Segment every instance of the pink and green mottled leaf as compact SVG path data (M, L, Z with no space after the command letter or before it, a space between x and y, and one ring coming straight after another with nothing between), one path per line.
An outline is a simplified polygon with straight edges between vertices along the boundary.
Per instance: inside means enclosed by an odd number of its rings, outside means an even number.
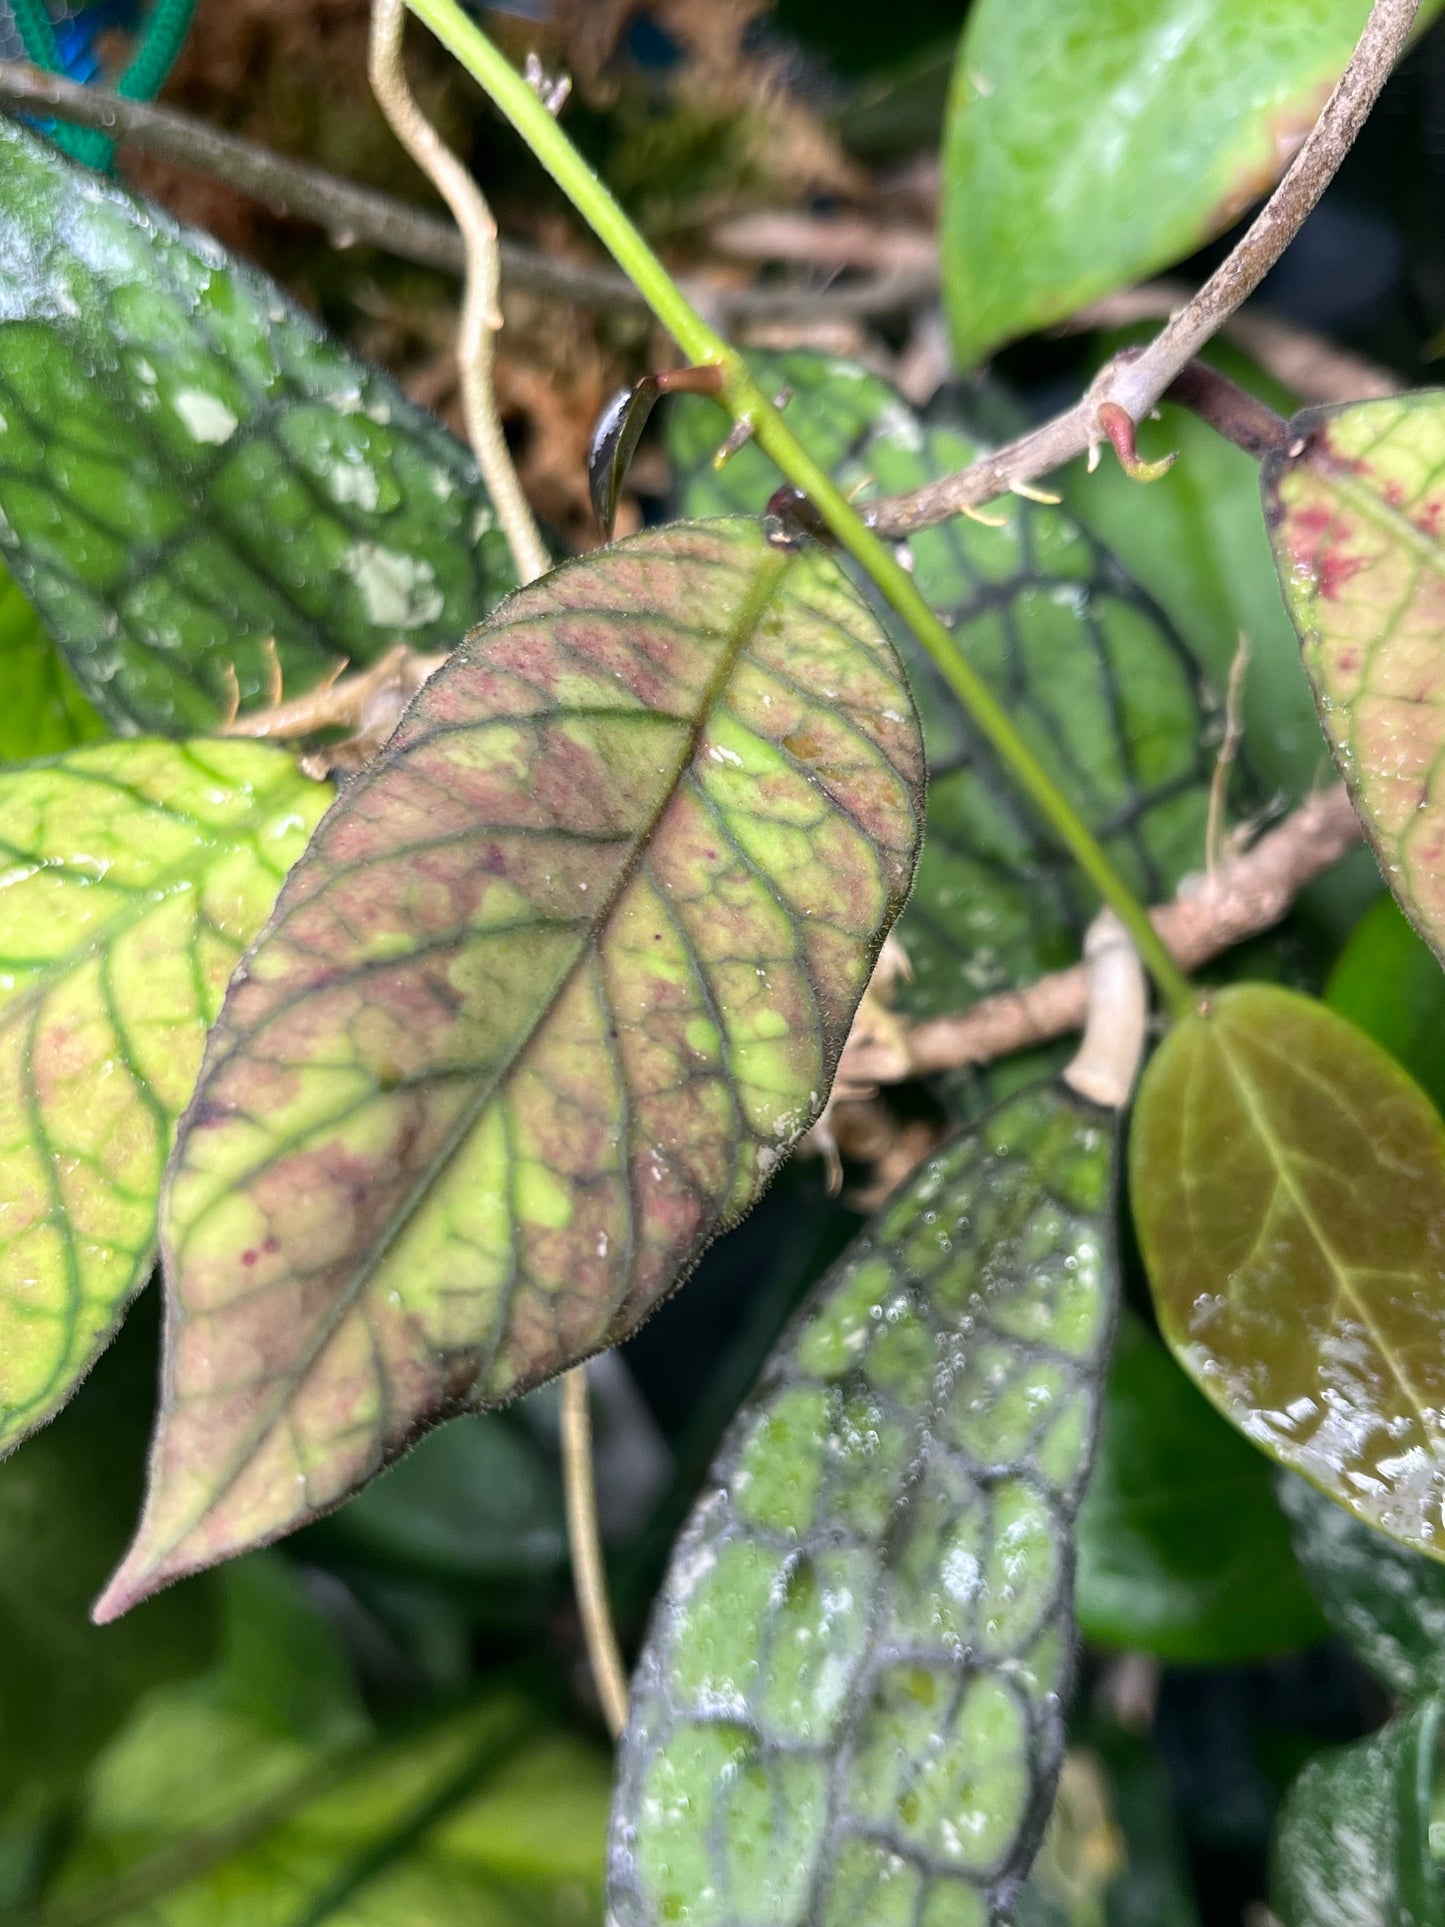
M0 771L0 1399L0 1456L54 1414L103 1348L152 1265L161 1179L175 1124L194 1086L205 1038L238 957L260 927L330 792L302 776L292 758L273 746L238 742L170 743L136 740L83 747L50 762Z
M857 1000L911 877L919 832L922 743L902 670L879 626L825 553L771 548L756 522L722 521L656 530L556 572L510 600L424 688L385 753L328 814L232 987L169 1173L162 1228L168 1291L167 1357L150 1495L137 1543L98 1611L109 1617L167 1580L286 1531L342 1500L440 1418L504 1401L630 1332L753 1200L822 1105Z
M1325 1006L1278 987L1249 983L1213 993L1208 1008L1176 1024L1144 1073L1130 1137L1133 1213L1163 1333L1179 1361L1214 1405L1262 1450L1307 1478L1366 1522L1441 1560L1445 1552L1445 1126L1424 1093L1378 1045Z
M1280 574L1326 734L1392 892L1439 957L1445 958L1445 390L1300 413L1284 450L1266 460L1263 475L1265 503Z

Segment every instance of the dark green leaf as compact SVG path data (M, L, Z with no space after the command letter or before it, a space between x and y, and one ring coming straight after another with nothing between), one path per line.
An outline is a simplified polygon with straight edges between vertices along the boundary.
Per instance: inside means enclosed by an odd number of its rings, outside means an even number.
M153 207L70 162L11 118L0 120L0 547L93 700L116 721L175 735L206 727L229 706L233 668L243 707L254 705L267 689L273 638L288 695L299 695L343 659L369 661L401 639L422 650L449 649L511 583L507 552L468 454L384 378L353 358L269 282Z
M153 1266L161 1177L176 1121L191 1095L206 1033L242 951L258 931L330 794L278 746L234 740L191 743L133 740L92 744L49 762L0 770L0 1189L0 1455L54 1414L108 1341Z
M1392 898L1382 897L1357 924L1332 971L1325 993L1325 1002L1376 1040L1407 1069L1440 1108L1445 1107L1445 977L1433 953L1413 929Z
M1239 1661L1311 1642L1326 1631L1291 1553L1288 1529L1273 1496L1267 1462L1215 1414L1135 1316L1123 1315L1109 1379L1096 1462L1078 1522L1077 1614L1086 1637L1185 1663Z
M1438 1764L1441 1701L1433 1698L1407 1712L1369 1739L1311 1761L1291 1790L1279 1819L1273 1855L1272 1902L1286 1927L1445 1927L1445 1893L1429 1852L1430 1799Z
M1227 228L1274 182L1343 70L1369 12L1370 0L1310 0L1277 8L1246 0L1098 0L977 0L969 13L955 69L945 143L942 233L944 285L955 348L965 368L982 360L1000 343L1064 318L1096 298L1181 259Z
M1261 1448L1397 1538L1445 1559L1445 1304L1439 1253L1445 1246L1445 1126L1419 1087L1373 1042L1321 1004L1277 988L1250 983L1214 993L1206 1010L1177 1022L1144 1072L1131 1136L1131 1192L1135 1218L1164 1334L1179 1360L1212 1402Z
M1290 442L1263 463L1262 488L1280 575L1329 743L1393 893L1437 955L1445 959L1445 800L1434 777L1445 742L1445 495L1438 458L1445 432L1445 390L1303 412L1292 420Z
M1112 1306L1109 1212L1113 1123L1052 1083L1012 1100L923 1166L821 1283L734 1426L672 1563L636 1676L613 1825L609 1894L618 1927L767 1920L775 1927L946 1920L967 1927L1002 1920L1038 1843L1058 1771L1072 1641L1069 1529L1088 1468Z
M147 1401L132 1394L148 1378L147 1361L134 1353L107 1361L63 1420L0 1466L0 1807L23 1791L29 1801L63 1790L127 1714L135 1698L164 1681L198 1673L209 1659L216 1634L212 1582L199 1582L148 1605L123 1626L101 1632L88 1623L88 1601L124 1542L139 1494Z
M30 605L10 577L0 569L0 762L25 761L54 754L106 734L105 725L82 694L65 662Z
M1445 1567L1377 1532L1302 1479L1282 1474L1278 1482L1279 1497L1292 1525L1295 1550L1307 1580L1333 1629L1352 1646L1392 1692L1414 1698L1445 1685Z
M1150 898L1167 897L1184 874L1201 865L1209 766L1197 680L1183 646L1160 611L1066 512L1013 499L993 506L1007 521L997 530L961 519L911 539L914 580L1012 716L1133 885ZM1012 779L976 740L956 701L904 629L893 628L923 719L930 771L927 832L913 896L898 930L915 970L898 1001L916 1017L947 1013L1073 960L1094 905L1062 850L1019 802ZM910 488L968 462L976 445L956 430L925 425L886 384L852 364L800 353L755 360L760 381L794 391L787 418L812 451L849 490L866 479L877 493ZM779 479L759 449L748 445L719 473L710 467L722 417L710 403L673 402L672 443L679 499L688 514L733 507L761 510Z
M161 1219L170 1322L152 1485L137 1545L102 1608L111 1614L168 1579L292 1528L344 1499L442 1417L502 1402L624 1336L689 1272L707 1243L746 1211L823 1104L855 1007L911 878L919 830L922 747L902 671L883 633L824 551L772 548L758 523L733 520L655 530L560 569L522 591L426 684L382 756L348 788L318 831L228 997L172 1161Z

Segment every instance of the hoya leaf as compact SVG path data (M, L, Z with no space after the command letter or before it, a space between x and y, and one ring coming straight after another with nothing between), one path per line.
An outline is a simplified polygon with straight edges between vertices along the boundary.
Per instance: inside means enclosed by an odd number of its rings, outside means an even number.
M1279 1474L1280 1500L1291 1522L1297 1557L1330 1625L1392 1692L1414 1699L1445 1684L1445 1567L1372 1529L1301 1478Z
M1281 174L1347 62L1369 13L1370 0L1302 0L1302 4L1263 7L1250 0L1086 0L978 0L969 13L955 67L945 133L941 263L955 353L970 368L1003 342L1069 316L1089 302L1187 256L1235 221ZM1422 19L1437 11L1436 0L1424 0Z
M1199 683L1183 644L1163 613L1066 511L1015 499L994 506L1006 522L996 529L962 519L911 538L908 552L917 584L1132 884L1150 899L1165 897L1202 859L1210 764ZM930 773L927 832L914 893L898 930L914 968L911 982L899 987L900 1005L919 1018L950 1012L1072 961L1097 902L1080 886L1073 862L1017 796L1016 785L972 729L955 698L904 629L892 630L922 712ZM977 445L953 427L926 425L884 382L853 364L797 353L754 361L759 380L791 391L788 420L844 488L891 492L914 487L968 462ZM714 405L674 401L671 434L679 500L686 513L763 508L779 479L759 449L747 445L719 472L711 467L720 417Z
M1441 1109L1445 1107L1445 978L1435 956L1417 934L1392 898L1382 895L1355 926L1330 975L1325 993L1325 1002L1379 1042L1414 1078Z
M439 1419L511 1398L630 1332L752 1202L822 1106L858 998L911 879L920 813L921 742L903 674L884 635L825 553L772 548L756 522L728 521L660 529L558 570L514 597L422 690L387 749L326 817L229 994L172 1162L161 1221L168 1297L167 1359L150 1497L136 1546L101 1609L110 1615L160 1583L300 1524L356 1489Z
M1206 1011L1178 1021L1144 1073L1130 1141L1133 1210L1162 1329L1177 1358L1213 1403L1256 1444L1386 1533L1445 1559L1445 1297L1438 1254L1445 1245L1445 1126L1422 1091L1376 1044L1321 1004L1276 987L1249 983L1217 992Z
M448 649L512 581L507 550L469 455L382 376L356 360L268 281L157 208L66 159L14 120L0 117L0 552L67 655L88 696L118 723L175 735L205 728L239 696L243 708L264 700L276 657L287 696L301 694L347 658L367 662L403 640L422 650Z
M0 568L0 763L28 760L54 754L106 734L105 724L86 700L58 649L12 579Z
M1073 1645L1070 1528L1087 1473L1112 1315L1111 1188L1113 1122L1051 1082L1010 1100L924 1165L816 1288L733 1427L671 1562L634 1682L612 1823L608 1895L618 1927L702 1927L763 1918L776 1927L945 1920L972 1927L1003 1921L1035 1851L1054 1795Z
M238 741L183 743L135 740L89 745L48 763L0 769L0 1194L0 1455L56 1412L104 1346L152 1266L161 1178L175 1123L191 1094L207 1032L241 952L260 927L330 792L301 775L293 758L275 746Z
M1281 579L1329 743L1393 893L1438 956L1445 957L1445 798L1431 778L1445 742L1445 498L1439 453L1445 433L1445 390L1302 412L1292 420L1289 444L1265 460L1261 481Z
M1233 1663L1311 1643L1326 1631L1291 1551L1288 1527L1273 1496L1268 1465L1200 1397L1137 1317L1124 1314L1108 1381L1097 1460L1078 1522L1077 1614L1084 1635L1098 1642L1185 1663Z
M1279 1818L1272 1857L1272 1905L1288 1927L1445 1927L1445 1889L1429 1851L1430 1799L1438 1768L1442 1702L1436 1697L1408 1710L1366 1741L1322 1755L1309 1764L1291 1789Z
M125 1927L287 1927L302 1921L323 1927L569 1927L596 1915L601 1882L608 1778L606 1757L571 1736L549 1728L520 1700L497 1697L408 1734L345 1754L290 1742L198 1692L153 1697L101 1759L77 1833L49 1893L55 1920L98 1917Z

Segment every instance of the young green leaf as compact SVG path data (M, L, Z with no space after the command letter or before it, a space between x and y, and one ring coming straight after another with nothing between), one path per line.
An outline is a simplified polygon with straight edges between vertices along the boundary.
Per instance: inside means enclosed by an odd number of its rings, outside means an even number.
M176 1691L147 1702L99 1763L78 1831L49 1893L54 1920L99 1919L114 1927L215 1927L222 1919L242 1927L451 1927L462 1920L475 1927L569 1927L596 1915L601 1880L608 1778L606 1757L569 1735L550 1729L519 1699L496 1697L411 1734L345 1754L290 1742L200 1693Z
M978 0L969 13L955 68L945 137L942 242L944 287L956 354L966 368L984 359L1001 343L1072 314L1085 304L1183 258L1229 226L1276 180L1343 70L1368 15L1370 0L1313 0L1278 8L1251 0L1113 0ZM1424 0L1421 20L1437 11L1438 0Z
M1411 1699L1445 1686L1445 1566L1401 1545L1365 1524L1304 1480L1289 1474L1278 1474L1280 1502L1290 1520L1296 1553L1306 1578L1333 1630L1356 1650L1364 1662L1391 1691Z
M1304 412L1293 419L1288 446L1265 460L1261 480L1280 576L1329 743L1394 895L1438 956L1445 957L1445 799L1431 779L1445 742L1445 493L1437 456L1445 430L1445 391L1430 392Z
M736 1422L673 1558L636 1676L613 1817L608 1896L618 1927L693 1927L764 1918L775 1927L944 1920L979 1927L1003 1920L1037 1846L1054 1793L1072 1648L1070 1528L1088 1470L1113 1304L1110 1204L1113 1122L1055 1084L1015 1097L925 1165L822 1281Z
M86 700L64 660L35 613L9 575L0 568L0 762L24 761L54 754L107 734L104 723Z
M1273 1851L1272 1903L1287 1927L1445 1927L1445 1888L1429 1851L1430 1798L1440 1750L1441 1700L1432 1698L1401 1715L1369 1739L1312 1760L1290 1791L1279 1819Z
M180 744L135 740L91 745L47 763L0 770L0 1196L0 1455L62 1406L112 1333L153 1262L160 1181L176 1122L192 1091L205 1037L241 951L259 929L330 792L301 775L293 759L275 746L233 741Z
M1210 767L1199 682L1183 645L1160 610L1065 511L1012 498L990 510L1006 519L996 528L962 519L910 539L915 583L1019 725L1130 883L1149 898L1163 898L1202 860ZM953 695L900 625L891 630L923 714L930 773L927 831L914 892L899 928L914 974L897 989L899 1006L919 1018L956 1011L981 996L1028 981L1077 957L1084 928L1097 907L1064 851L1019 801L1013 781L976 736ZM906 490L967 463L977 445L956 429L924 423L887 384L855 365L802 352L754 361L760 381L792 392L787 418L843 488ZM682 511L698 515L733 507L760 511L777 485L777 473L752 444L714 471L720 416L712 403L672 401L671 444Z
M346 1497L439 1418L504 1401L625 1335L686 1275L709 1240L744 1213L822 1106L856 1003L911 879L920 816L921 742L907 687L885 636L824 552L775 549L755 522L669 526L562 568L517 595L427 684L381 758L344 793L288 882L271 923L234 981L170 1170L162 1221L169 1315L163 1398L148 1507L136 1546L101 1609L108 1616L170 1578L289 1529Z
M1273 1495L1268 1466L1201 1398L1136 1316L1126 1312L1121 1322L1105 1400L1097 1460L1078 1521L1077 1616L1087 1638L1185 1663L1235 1662L1308 1644L1326 1631L1291 1551L1288 1528Z
M1292 992L1253 983L1218 992L1207 1009L1176 1024L1147 1068L1137 1101L1131 1145L1132 1206L1164 1335L1182 1364L1213 1403L1264 1451L1306 1476L1365 1520L1438 1558L1445 1558L1445 1298L1438 1255L1445 1244L1445 1126L1424 1094L1378 1046L1323 1006Z
M269 282L158 209L68 161L12 118L0 119L0 548L94 702L116 721L173 735L206 728L238 698L244 708L263 700L276 662L288 696L299 695L347 658L366 662L403 640L422 650L448 649L512 581L508 553L469 455L386 379L353 358Z

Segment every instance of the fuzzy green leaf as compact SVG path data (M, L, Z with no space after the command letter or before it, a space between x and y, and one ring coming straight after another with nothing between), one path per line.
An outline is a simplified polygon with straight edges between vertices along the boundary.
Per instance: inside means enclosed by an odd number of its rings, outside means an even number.
M961 519L911 538L914 581L1015 720L1131 884L1153 901L1168 896L1184 874L1201 866L1210 761L1197 676L1169 620L1068 513L1012 498L990 508L1006 521L996 529ZM1015 784L971 728L956 699L901 625L891 627L923 716L930 772L927 831L914 891L899 930L915 974L898 992L899 1005L918 1018L957 1011L983 995L1029 981L1076 958L1082 932L1097 906L1064 851L1018 799ZM760 381L792 390L787 419L842 486L886 493L911 488L969 462L977 445L954 428L924 424L887 384L853 364L798 353L753 361ZM710 403L674 402L671 444L682 511L761 510L779 479L760 450L746 445L719 473L710 466L722 417Z
M1369 12L1370 0L1297 0L1284 7L1250 0L1009 0L979 0L970 10L955 68L945 136L942 247L945 292L957 359L972 367L1001 343L1069 316L1085 304L1183 258L1229 226L1277 179L1347 63ZM1424 0L1422 19L1437 11L1438 0Z
M325 819L227 1000L169 1175L162 1224L170 1321L151 1497L135 1549L102 1608L110 1614L165 1580L298 1525L355 1490L438 1419L506 1400L625 1335L686 1275L709 1240L745 1212L822 1105L859 996L911 879L920 815L921 743L907 688L887 639L825 553L774 549L755 522L667 527L560 569L517 595L425 687L385 751Z
M601 1875L608 1776L605 1758L573 1738L548 1730L522 1702L501 1697L349 1758L276 1734L206 1693L176 1691L148 1702L99 1763L79 1832L50 1892L57 1920L99 1917L117 1927L323 1927L575 1927L595 1915Z
M636 1676L613 1819L608 1896L618 1927L712 1927L745 1919L820 1927L936 1921L979 1927L1006 1918L1053 1801L1072 1648L1070 1526L1087 1473L1113 1306L1109 1216L1113 1122L1050 1083L1012 1100L924 1165L819 1285L733 1427L671 1565Z
M1349 1643L1390 1691L1412 1699L1445 1686L1445 1567L1371 1528L1301 1478L1277 1474L1281 1502L1291 1522L1295 1550L1307 1580L1333 1630Z
M1430 1801L1439 1760L1442 1702L1433 1698L1403 1714L1371 1738L1312 1760L1293 1786L1280 1815L1274 1844L1271 1886L1273 1906L1288 1927L1445 1927L1445 1889L1429 1851Z
M0 1455L53 1414L106 1343L152 1266L161 1176L176 1122L192 1092L205 1037L241 951L259 929L330 792L302 776L292 758L277 747L238 741L182 744L135 740L87 746L48 763L0 770L0 1195Z
M84 697L65 662L30 605L10 577L0 569L0 762L25 761L54 754L106 734L105 725Z
M1245 984L1216 993L1207 1011L1178 1021L1144 1073L1131 1140L1131 1197L1162 1330L1176 1356L1212 1402L1263 1450L1306 1476L1365 1520L1438 1558L1445 1558L1445 1292L1438 1255L1445 1246L1445 1126L1423 1093L1377 1045L1321 1004L1279 988Z
M1445 797L1434 778L1445 740L1445 496L1440 457L1445 443L1445 390L1303 412L1293 419L1288 447L1266 459L1261 479L1280 575L1327 736L1393 894L1439 957L1445 958Z
M287 695L300 695L342 660L370 661L401 639L422 650L449 649L515 578L472 460L456 441L295 307L276 286L151 205L73 164L14 120L0 117L0 548L94 702L118 722L173 735L204 729L231 705L231 668L243 708L265 698L273 638Z
M1291 1552L1288 1528L1272 1493L1268 1465L1200 1397L1134 1315L1124 1314L1109 1379L1096 1464L1078 1521L1077 1614L1087 1638L1185 1663L1233 1663L1311 1643L1326 1631Z

